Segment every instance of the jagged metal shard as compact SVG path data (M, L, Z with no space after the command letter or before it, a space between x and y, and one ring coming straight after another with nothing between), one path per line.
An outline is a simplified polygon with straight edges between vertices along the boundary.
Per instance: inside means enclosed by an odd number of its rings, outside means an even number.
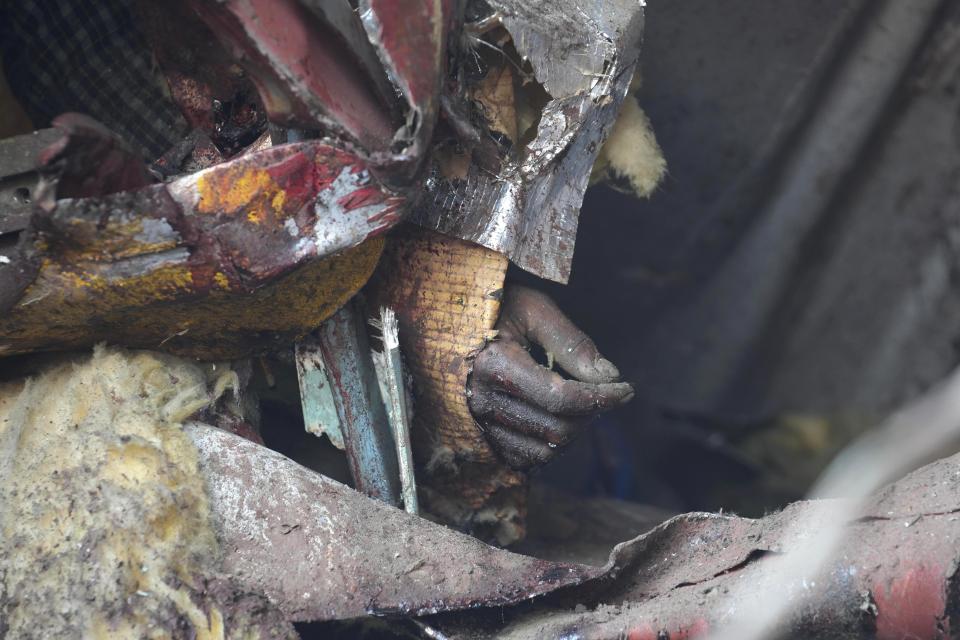
M435 123L446 50L446 40L453 4L450 0L237 0L188 0L189 4L243 64L258 87L267 112L272 122L295 128L320 129L363 157L380 179L401 190L415 182Z
M636 67L643 24L643 4L634 0L603 1L557 0L496 0L489 2L523 62L529 62L536 80L551 97L541 111L535 137L494 175L473 163L463 179L447 179L436 166L427 180L428 195L412 214L418 224L480 244L507 255L519 266L542 277L561 282L569 279L579 214L592 166L624 99Z

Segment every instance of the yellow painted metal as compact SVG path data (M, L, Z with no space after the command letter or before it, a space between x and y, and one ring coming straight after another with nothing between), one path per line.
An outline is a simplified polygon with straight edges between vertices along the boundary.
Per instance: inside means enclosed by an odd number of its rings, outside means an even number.
M238 357L276 345L288 345L320 324L359 290L374 270L384 245L381 238L371 239L340 254L312 261L250 293L232 291L224 274L213 274L214 289L202 295L195 290L191 271L185 263L158 263L129 275L113 257L133 258L135 248L116 242L116 235L106 232L79 254L67 254L56 261L46 259L35 282L26 290L20 302L0 320L0 355L55 349L78 348L102 341L136 347L161 349L206 360ZM141 255L155 255L158 247L143 245Z

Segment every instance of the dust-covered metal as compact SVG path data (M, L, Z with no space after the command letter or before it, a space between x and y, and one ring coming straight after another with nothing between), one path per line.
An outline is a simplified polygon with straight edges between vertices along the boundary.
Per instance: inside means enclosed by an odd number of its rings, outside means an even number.
M204 425L193 424L186 430L197 446L217 531L225 551L223 569L252 593L262 593L291 620L327 620L393 614L428 616L428 625L451 638L590 638L703 638L734 617L752 615L765 589L784 589L795 595L797 605L776 629L797 638L949 638L960 623L957 564L960 539L960 455L934 463L885 488L863 511L849 512L847 543L824 570L808 581L783 583L767 556L794 553L836 513L832 501L801 502L761 519L702 513L680 515L615 548L604 568L532 559L490 547L470 537L371 500L252 442ZM537 598L532 606L511 606Z
M820 572L806 580L785 580L772 559L802 552L805 540L836 521L836 505L853 503L832 501L798 502L775 514L759 519L703 513L679 515L637 538L617 546L599 581L588 581L531 610L500 613L507 624L498 628L495 637L513 640L536 638L599 640L679 638L712 638L729 621L756 616L764 593L775 590L788 594L792 605L772 629L772 637L900 640L907 637L925 640L954 637L960 621L958 562L960 455L929 465L886 488L863 510L848 510L847 541ZM490 637L489 619L447 617L436 618L430 623L451 637L468 640Z
M363 284L376 262L383 242L363 243L382 234L401 219L403 199L384 192L356 155L316 140L260 150L173 181L100 197L55 200L48 211L37 209L29 232L36 236L7 266L33 259L40 267L31 283L0 321L0 353L85 346L102 339L140 347L160 347L204 357L230 357L301 336L331 314Z
M570 0L525 2L496 0L489 3L495 12L481 19L485 29L499 22L510 36L509 42L499 46L471 35L473 48L513 46L520 59L506 62L517 69L522 87L536 81L547 96L531 124L532 139L523 144L523 131L517 131L509 153L494 170L476 162L455 176L443 162L436 162L427 183L428 194L423 205L414 212L413 220L425 227L477 243L508 255L517 265L540 276L563 283L569 278L579 212L592 166L625 97L636 66L643 23L642 3L620 0L615 2ZM460 61L461 69L477 63L473 53L463 52Z

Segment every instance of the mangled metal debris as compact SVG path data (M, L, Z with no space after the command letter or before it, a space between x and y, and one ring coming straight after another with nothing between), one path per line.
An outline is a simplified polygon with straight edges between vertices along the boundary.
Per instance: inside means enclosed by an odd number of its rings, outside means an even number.
M337 418L344 449L356 488L365 494L396 506L400 505L400 474L394 441L367 336L364 318L355 301L347 304L321 325L314 337L307 338L301 347L321 357ZM298 369L306 369L310 365L298 363ZM308 397L304 402L312 402Z
M471 153L469 141L459 142L456 135L437 138L437 152L426 184L428 195L424 205L413 212L412 219L422 226L480 244L509 256L518 266L545 278L565 282L569 278L579 212L592 167L626 96L637 62L644 15L638 4L623 2L563 2L489 2L488 10L463 26L473 49L458 71L459 92L471 93L487 113L487 124L474 134L481 143ZM472 85L496 78L493 90L479 96ZM462 169L453 168L459 158L465 156ZM455 114L448 110L447 118L455 125ZM476 159L486 149L486 159Z
M129 33L101 32L150 46L129 54L150 62L143 81L165 81L162 125L130 142L114 132L116 124L69 111L47 122L54 128L0 147L0 177L8 205L0 213L0 356L25 356L37 380L18 380L0 394L0 633L62 636L291 637L291 621L337 620L360 616L422 616L457 610L512 606L558 590L609 578L611 569L548 562L506 552L415 515L420 512L505 544L524 536L527 477L478 427L466 395L475 356L493 339L508 260L554 280L568 277L579 206L593 165L635 69L642 7L434 1L184 0L169 6L109 2L91 17L129 26ZM243 357L270 352L295 361L305 426L344 448L356 492L263 447L270 439L248 385L253 369ZM366 317L354 296L378 269L365 293L380 316L383 353L371 354ZM102 347L48 364L34 353L85 349L105 341L126 347ZM382 262L386 233L412 213L420 225L398 232ZM401 348L413 380L414 412L409 403ZM151 124L150 105L138 103L140 124ZM597 399L579 412L592 415L607 407ZM38 608L52 604L57 611L43 620Z
M191 0L191 5L226 45L234 50L258 86L266 110L272 121L291 127L325 130L363 155L381 179L393 186L409 186L424 157L436 118L447 43L454 4L448 0L361 1L356 7L344 0L317 2L242 0L223 2Z
M79 116L64 116L42 152L0 174L13 195L0 227L5 239L0 267L0 350L4 355L86 347L101 340L182 353L190 358L101 347L48 368L36 359L37 379L4 384L0 396L0 633L61 636L290 637L293 622L414 616L429 637L688 638L709 634L777 588L797 594L797 607L781 629L811 637L939 637L957 627L958 458L940 462L890 487L866 510L852 513L846 547L815 581L783 584L766 557L798 552L798 539L824 527L825 503L801 503L759 521L699 513L678 516L617 547L604 567L518 556L394 507L418 511L505 544L525 533L527 464L540 450L507 451L479 427L467 395L491 347L506 344L499 303L516 299L503 288L508 258L529 271L559 281L568 278L579 206L594 163L633 77L642 18L641 3L451 2L193 0L205 23L192 22L183 38L208 53L222 40L237 55L200 64L178 48L170 26L148 33L175 102L192 128L149 164L107 128ZM249 364L196 361L274 351L296 362L305 426L345 449L357 492L256 443L258 412L247 413ZM617 402L634 393L585 336L554 354L589 402L564 414L566 397L550 396L540 416L590 413L613 401L600 388L618 387ZM351 298L377 268L366 298L380 314L383 354L371 355L365 315ZM380 259L384 236L407 212L424 228L397 231ZM586 346L591 376L580 375L571 353ZM412 419L399 345L414 380ZM18 189L38 175L28 210ZM500 387L520 388L503 368ZM570 436L551 432L546 448Z
M376 326L381 330L382 352L371 349L362 322L362 305L354 301L347 304L315 332L295 344L296 368L305 429L316 436L326 435L336 448L345 451L355 488L366 494L393 505L402 504L409 513L418 513L418 505L409 431L410 423L406 385L399 348L395 315L383 308Z
M0 542L0 610L5 630L18 636L27 624L34 632L69 636L146 628L188 629L199 638L235 637L241 630L257 630L264 637L287 637L290 620L340 620L368 616L416 616L449 638L613 638L705 637L772 588L793 590L799 604L780 629L806 637L939 639L960 623L954 599L960 533L960 456L937 462L884 489L863 511L850 511L845 545L821 574L806 583L782 584L765 557L790 553L836 512L831 502L802 502L760 520L709 514L682 514L615 548L604 567L544 561L513 554L369 498L253 442L189 418L235 394L236 373L227 366L200 365L169 356L99 348L93 356L48 366L34 382L7 384L0 389L0 525L5 533ZM117 578L88 586L97 572ZM39 477L23 473L37 465L50 472ZM117 607L137 613L126 619ZM25 545L41 552L21 553Z
M167 349L208 358L240 356L257 349L282 345L314 328L360 288L377 262L383 243L377 238L400 220L403 199L382 190L356 156L317 140L255 151L167 183L151 184L132 191L54 200L47 210L37 210L26 228L14 230L24 237L6 270L36 264L37 272L27 287L18 286L14 277L4 283L21 290L0 319L0 351L7 354L87 346L105 338L135 346Z

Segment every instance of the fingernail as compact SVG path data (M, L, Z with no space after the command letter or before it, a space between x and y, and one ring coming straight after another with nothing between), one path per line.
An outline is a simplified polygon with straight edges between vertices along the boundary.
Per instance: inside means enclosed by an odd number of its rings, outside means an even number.
M601 358L595 362L595 370L602 375L611 379L619 377L620 373L616 366L611 362L605 358Z

